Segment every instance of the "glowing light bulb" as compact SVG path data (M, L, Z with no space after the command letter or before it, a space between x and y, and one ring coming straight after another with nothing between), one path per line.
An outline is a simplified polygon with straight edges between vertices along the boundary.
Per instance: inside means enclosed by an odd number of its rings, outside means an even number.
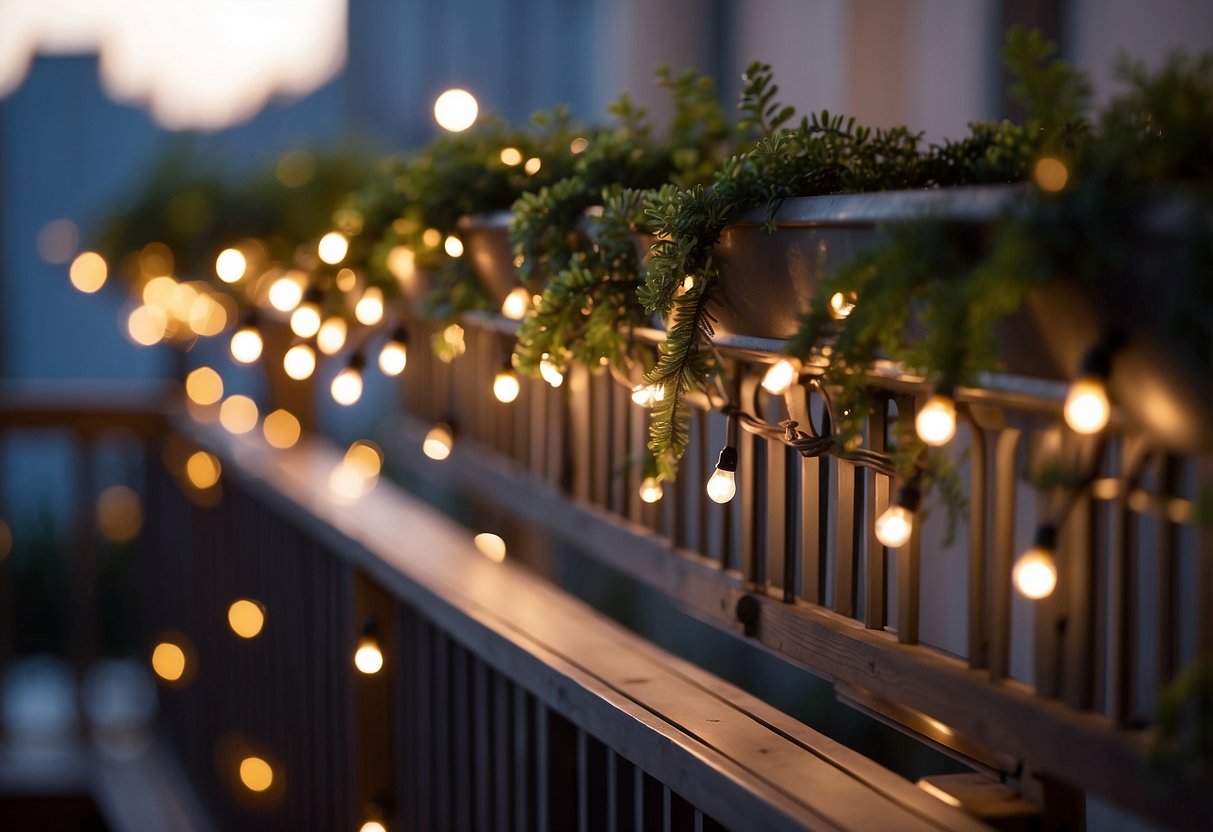
M735 473L737 466L737 450L731 446L726 446L720 452L715 470L707 482L706 489L708 496L716 503L724 504L732 500L736 493Z
M1069 175L1067 167L1060 159L1045 156L1039 159L1033 169L1033 180L1040 189L1047 192L1055 193L1064 189L1068 181Z
M544 352L539 365L540 376L553 388L558 388L563 384L564 376L556 365L550 360L550 356Z
M423 441L423 453L428 457L436 461L441 461L448 458L452 450L454 438L453 429L447 423L438 423L428 431Z
M236 361L247 364L254 362L260 357L263 349L263 342L260 334L255 325L245 324L234 333L230 342L230 353Z
M201 450L193 453L188 459L186 465L186 475L192 485L196 488L205 490L215 485L219 481L221 474L221 466L219 460L211 454Z
M915 515L920 499L920 494L915 486L907 484L902 486L897 499L875 522L874 529L878 541L884 546L890 548L899 548L908 542L913 532Z
M831 316L837 319L843 319L849 316L853 310L855 305L855 297L849 293L836 292L831 297L829 302L830 312Z
M531 296L526 288L521 286L514 289L508 294L501 307L501 312L504 317L513 320L520 320L525 316L531 301Z
M378 356L378 366L383 373L388 376L399 376L407 366L407 337L402 329L397 329L391 338L383 345Z
M259 417L258 409L255 402L250 397L242 395L233 395L224 400L220 407L219 418L220 423L225 429L234 434L241 434L249 432L256 427Z
M179 681L183 676L186 669L186 656L184 650L178 645L172 642L165 641L157 644L152 652L151 661L152 667L156 675L167 681Z
M372 675L378 673L384 665L384 658L377 641L371 636L364 636L360 641L354 655L354 664L358 671L367 675Z
M361 397L363 389L363 381L360 368L355 361L351 361L351 364L338 373L331 383L330 390L334 400L341 405L348 406L355 404Z
M221 376L212 368L204 366L191 371L187 376L185 386L188 397L198 405L210 405L219 401L223 395L223 382Z
M379 323L384 315L384 298L382 290L377 287L368 287L355 306L355 318L365 326L373 326Z
M1054 551L1056 543L1056 530L1051 526L1043 526L1037 529L1033 546L1018 557L1012 569L1012 581L1017 590L1026 597L1033 600L1038 600L1048 597L1055 589L1058 577Z
M274 281L271 285L268 294L268 298L272 307L282 312L291 312L303 299L304 291L300 281L290 276L283 276Z
M133 341L142 346L151 346L162 340L167 332L168 322L167 316L163 309L145 304L137 307L131 311L127 319L127 325L128 333Z
M458 258L462 256L464 252L464 245L460 239L454 235L448 235L444 241L444 250L451 258Z
M479 110L476 98L469 92L463 89L455 88L444 91L435 101L433 109L435 119L439 126L450 132L461 132L472 126L476 120Z
M228 615L228 622L232 631L241 638L248 639L255 638L262 631L265 621L264 608L257 602L247 599L238 599L229 606Z
M368 820L360 826L359 832L387 832L386 828L382 822L375 820Z
M284 370L289 377L295 380L303 380L309 378L315 370L317 362L315 351L308 344L296 344L288 349L283 358L283 364Z
M505 560L507 553L507 547L503 538L493 533L483 532L474 536L474 544L478 551L492 561L499 563Z
M761 383L763 388L773 395L782 395L787 392L798 379L801 364L795 359L783 358L769 368Z
M348 331L348 325L344 319L339 317L330 317L323 322L318 331L316 341L320 352L326 355L334 355L344 347Z
M1064 407L1064 417L1068 426L1077 433L1086 434L1094 434L1104 429L1109 421L1110 413L1110 406L1104 382L1096 375L1081 376L1073 382L1069 390Z
M321 237L317 245L317 254L323 262L330 265L336 265L344 259L348 251L349 245L348 239L338 231L330 231Z
M915 421L915 429L920 439L928 445L938 447L947 444L955 435L957 426L955 402L949 394L937 392L931 396L917 414Z
M239 768L239 776L243 785L251 791L258 792L263 792L269 789L273 781L273 771L271 766L262 758L252 756L242 759Z
M534 175L542 168L542 160L538 157L531 157L524 163L524 169L527 174Z
M236 249L229 248L220 252L216 259L215 267L216 275L225 283L234 283L240 280L245 275L247 268L247 262L243 253Z
M102 288L108 278L108 265L102 256L96 252L90 251L84 251L76 257L69 268L69 277L71 282L76 289L85 293L93 293Z
M511 366L507 364L496 375L493 385L493 392L498 401L504 403L511 403L517 399L521 389L518 377Z
M633 387L631 397L634 403L643 407L650 407L654 404L663 400L665 395L665 391L664 386L655 383L647 385L641 384Z
M507 166L516 166L523 161L523 156L520 150L515 147L506 147L500 153L500 159L503 164Z
M268 414L264 420L262 426L264 436L268 444L275 448L286 449L294 446L299 440L302 430L301 424L295 416L285 409L277 409Z
M655 477L646 477L643 481L640 488L640 498L646 503L652 504L657 502L662 499L663 493L663 489L659 480Z
M291 314L290 325L292 332L302 338L310 338L318 333L321 323L321 310L319 304L309 299L297 307Z

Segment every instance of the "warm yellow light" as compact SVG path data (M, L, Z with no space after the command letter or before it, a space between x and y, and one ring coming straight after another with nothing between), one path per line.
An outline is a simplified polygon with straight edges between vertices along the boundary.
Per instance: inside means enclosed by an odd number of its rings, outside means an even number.
M558 388L563 384L564 376L554 362L550 361L550 356L544 352L539 365L539 371L542 378L553 388Z
M141 305L132 310L127 319L127 329L132 340L138 344L145 346L150 346L156 344L164 338L168 323L167 316L163 310L156 306Z
M576 137L570 143L569 150L572 155L577 155L583 152L588 147L589 141L587 138L581 137Z
M244 639L251 639L259 635L263 628L265 620L264 608L259 603L246 599L235 600L229 607L228 614L228 623L234 633Z
M437 228L426 228L422 235L422 241L424 245L430 248L435 248L443 242L443 234Z
M455 258L461 257L464 252L464 246L461 240L456 235L448 235L444 241L444 249L448 256Z
M397 245L390 250L387 259L386 264L389 271L397 280L402 282L411 280L415 276L416 270L415 252L407 246Z
M197 293L193 298L188 310L188 320L190 329L199 336L211 336L218 335L227 326L227 313L223 305L206 293Z
M502 163L508 166L515 166L519 164L523 161L523 156L520 150L514 147L505 147L500 154L500 159Z
M382 822L371 820L363 823L360 828L359 832L387 832L386 828Z
M732 500L736 492L735 474L731 471L722 470L717 468L709 479L706 488L707 494L716 503L723 504Z
M338 271L334 281L338 290L345 292L351 291L355 286L357 282L357 274L351 269L347 268L343 268Z
M224 400L220 407L219 419L220 423L225 429L234 434L243 434L252 430L256 427L259 415L257 406L251 398L243 395L233 395Z
M433 110L435 119L440 127L450 132L462 132L473 125L478 115L479 108L476 98L469 92L462 89L455 88L444 91L435 101Z
M348 325L343 318L334 316L327 319L321 324L317 334L317 346L324 355L334 355L344 347L348 331Z
M504 403L511 403L517 399L521 389L519 380L515 372L510 368L503 368L495 377L493 385L493 392L498 401Z
M640 496L643 502L651 504L655 503L662 499L663 493L663 489L659 480L655 477L648 477L643 480L640 489Z
M445 460L450 455L453 445L454 438L452 429L446 423L439 423L430 429L423 441L423 451L426 456L437 461Z
M290 320L290 329L298 336L302 338L309 338L317 334L321 324L321 311L318 305L312 302L304 302L292 312Z
M773 395L782 395L787 392L798 379L800 370L799 363L793 359L783 358L767 370L761 383L763 388Z
M378 365L383 373L388 376L399 376L407 366L407 348L404 343L393 338L384 344L378 356Z
M369 675L376 674L382 669L384 662L384 657L378 644L373 638L365 637L359 643L354 656L354 665L361 673Z
M247 262L243 253L237 249L229 248L222 251L216 258L215 271L220 280L226 283L235 283L245 276L247 268Z
M383 460L383 454L381 450L375 443L368 440L356 440L347 450L344 459L344 464L348 465L358 472L363 476L368 478L378 476L381 471Z
M96 252L86 251L80 254L74 259L69 268L69 277L71 282L76 289L85 293L93 293L102 288L108 278L108 265L102 256Z
M363 382L361 373L356 367L347 367L342 369L332 381L330 387L330 391L334 400L341 405L348 406L355 404L361 397L363 390Z
M178 283L171 277L162 275L148 280L143 286L140 296L144 303L150 306L157 307L167 312L173 304L177 293Z
M343 461L330 472L328 487L331 495L338 502L348 504L354 502L370 491L376 483L378 478L365 476L356 466Z
M239 767L239 776L245 787L254 792L263 792L271 787L273 780L273 774L272 767L262 758L251 756L243 759Z
M915 429L920 439L928 445L938 447L947 444L955 435L957 427L957 417L955 403L951 396L937 393L930 396L915 418Z
M338 231L330 231L320 238L317 247L318 256L326 264L335 265L341 262L347 254L349 245L348 239Z
M492 561L500 563L505 560L507 553L507 547L503 538L494 533L482 532L474 536L474 544L479 552Z
M1054 557L1048 549L1040 546L1034 546L1021 555L1016 561L1013 568L1012 579L1017 590L1026 597L1033 600L1043 599L1051 595L1057 585L1057 571Z
M1071 385L1064 406L1064 417L1068 426L1077 433L1092 434L1103 430L1110 418L1110 405L1104 383L1098 378L1091 376L1077 378Z
M284 370L289 377L295 380L302 380L310 377L315 370L317 361L315 352L308 344L296 344L288 349L284 355L283 362Z
M263 434L268 444L275 448L286 449L294 446L300 438L302 429L301 424L295 416L285 409L277 409L266 416L262 426Z
M526 314L531 302L531 295L525 287L519 286L511 291L507 296L502 305L501 312L503 316L512 320L521 320Z
M117 485L106 488L99 496L96 505L96 520L99 532L107 541L118 544L127 543L137 536L142 526L143 514L141 501L137 493L127 486Z
M464 330L459 324L451 324L443 329L442 336L450 351L451 356L460 356L466 351L465 334ZM440 355L443 360L448 362L452 359L450 356Z
M208 366L203 366L191 371L187 376L185 386L187 396L194 402L200 405L210 405L219 401L222 397L224 388L222 379L218 372Z
M902 505L892 505L875 521L874 530L878 541L884 546L890 548L898 548L908 543L913 531L914 513Z
M254 362L260 357L263 349L263 340L257 328L249 323L238 329L233 335L230 342L230 351L232 356L236 361L247 364Z
M648 385L640 384L632 388L631 397L634 403L643 407L650 407L654 404L663 400L665 395L665 389L663 385L654 383Z
M221 473L221 466L218 459L210 453L200 450L192 454L188 459L186 465L186 474L191 484L198 489L207 489L215 485L219 480Z
M1065 188L1069 177L1067 166L1059 159L1052 157L1043 157L1037 161L1033 171L1033 178L1036 184L1041 190L1053 193L1058 192Z
M302 300L304 291L300 281L289 275L281 276L271 284L268 294L269 303L276 309L282 312L289 312L295 309Z
M152 667L156 675L167 681L179 681L183 676L186 669L186 658L184 650L177 644L168 641L158 643L153 650L151 658Z
M359 322L366 326L374 326L382 320L384 313L384 298L382 290L377 287L368 287L357 303L355 309L355 316Z
M829 302L830 314L837 319L843 319L849 316L853 310L855 305L855 300L853 295L836 292L831 297Z
M139 262L140 268L144 275L150 277L169 275L173 272L174 259L171 249L165 244L158 242L151 242L144 246L139 255Z
M541 159L538 157L531 157L526 162L524 166L525 173L533 175L541 169L542 163Z

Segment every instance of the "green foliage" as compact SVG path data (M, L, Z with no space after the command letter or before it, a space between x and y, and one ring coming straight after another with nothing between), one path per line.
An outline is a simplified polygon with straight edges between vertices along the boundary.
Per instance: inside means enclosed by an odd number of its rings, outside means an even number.
M1205 654L1198 657L1174 678L1163 691L1158 708L1158 728L1151 756L1153 764L1160 769L1182 770L1192 766L1213 764L1213 656Z
M1009 92L1025 109L1030 132L1044 132L1052 143L1057 143L1068 133L1081 132L1091 93L1088 79L1056 56L1057 45L1043 37L1039 31L1016 25L1007 31L1002 52L1003 63L1012 77Z

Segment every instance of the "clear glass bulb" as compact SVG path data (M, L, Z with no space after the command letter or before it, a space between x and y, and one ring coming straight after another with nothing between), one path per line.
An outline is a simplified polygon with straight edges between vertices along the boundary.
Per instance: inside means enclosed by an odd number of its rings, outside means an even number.
M333 355L340 351L345 345L348 330L348 326L343 318L337 317L330 317L322 323L317 334L317 345L321 352L327 355Z
M648 477L643 480L640 489L640 498L646 503L652 504L658 502L663 497L663 490L659 480L655 477Z
M512 320L520 320L525 316L531 300L530 294L526 288L519 286L511 291L502 304L501 311L503 316Z
M768 369L761 383L763 388L773 395L782 395L788 391L798 378L799 374L799 367L791 360L785 358L780 360Z
M917 415L915 421L916 432L921 440L928 445L937 447L945 445L955 436L957 425L955 402L949 395L932 394Z
M898 548L906 544L910 538L913 530L914 513L902 505L892 505L875 521L874 530L877 538L882 545L889 548Z
M363 381L360 371L353 367L346 367L333 379L330 390L333 398L337 403L347 406L353 405L360 399L363 389Z
M1055 560L1051 552L1042 546L1034 546L1022 554L1016 561L1013 568L1012 579L1015 587L1021 594L1030 599L1037 600L1045 598L1052 594L1056 586L1058 577Z
M854 298L847 294L840 292L836 292L831 297L829 301L830 315L837 319L844 319L850 315L853 310L855 305Z
M539 364L540 375L551 387L556 388L560 387L563 383L564 377L555 364L551 361L549 355L545 353Z
M373 639L366 637L361 640L354 655L354 665L363 674L372 675L379 672L382 668L384 663L384 658L378 643Z
M453 433L450 427L443 423L439 423L430 429L423 441L423 453L428 457L436 461L444 460L450 455L453 445Z
M502 403L510 403L516 400L520 392L520 383L516 374L512 370L504 369L496 375L493 385L494 396Z
M355 317L362 324L368 326L374 326L382 320L384 313L384 299L382 290L377 287L368 287L357 303L355 309Z
M240 328L233 334L230 344L230 351L235 360L247 364L254 362L260 357L263 347L263 342L259 332L255 327L248 325Z
M397 376L401 374L407 365L407 347L402 343L394 339L385 343L378 356L378 364L382 372L388 376Z
M716 503L724 504L732 500L736 492L735 473L717 468L709 479L706 488L708 496Z
M283 359L284 370L289 377L295 380L303 380L309 378L315 370L317 361L315 352L308 344L296 344L287 350Z
M317 334L321 324L321 316L319 307L315 303L307 302L297 307L291 315L290 324L292 332L302 338L309 338Z
M1110 406L1105 385L1100 379L1089 376L1077 378L1071 385L1064 406L1064 417L1068 426L1077 433L1090 434L1099 432L1107 425L1110 415Z

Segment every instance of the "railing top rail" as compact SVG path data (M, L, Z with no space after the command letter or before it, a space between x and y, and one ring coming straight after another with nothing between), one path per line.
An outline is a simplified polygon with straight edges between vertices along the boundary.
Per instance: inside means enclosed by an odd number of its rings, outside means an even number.
M131 430L142 436L153 436L165 430L166 414L175 407L176 398L169 386L152 386L119 381L106 382L0 383L0 429L29 428L64 428L79 433L98 433L121 429Z

